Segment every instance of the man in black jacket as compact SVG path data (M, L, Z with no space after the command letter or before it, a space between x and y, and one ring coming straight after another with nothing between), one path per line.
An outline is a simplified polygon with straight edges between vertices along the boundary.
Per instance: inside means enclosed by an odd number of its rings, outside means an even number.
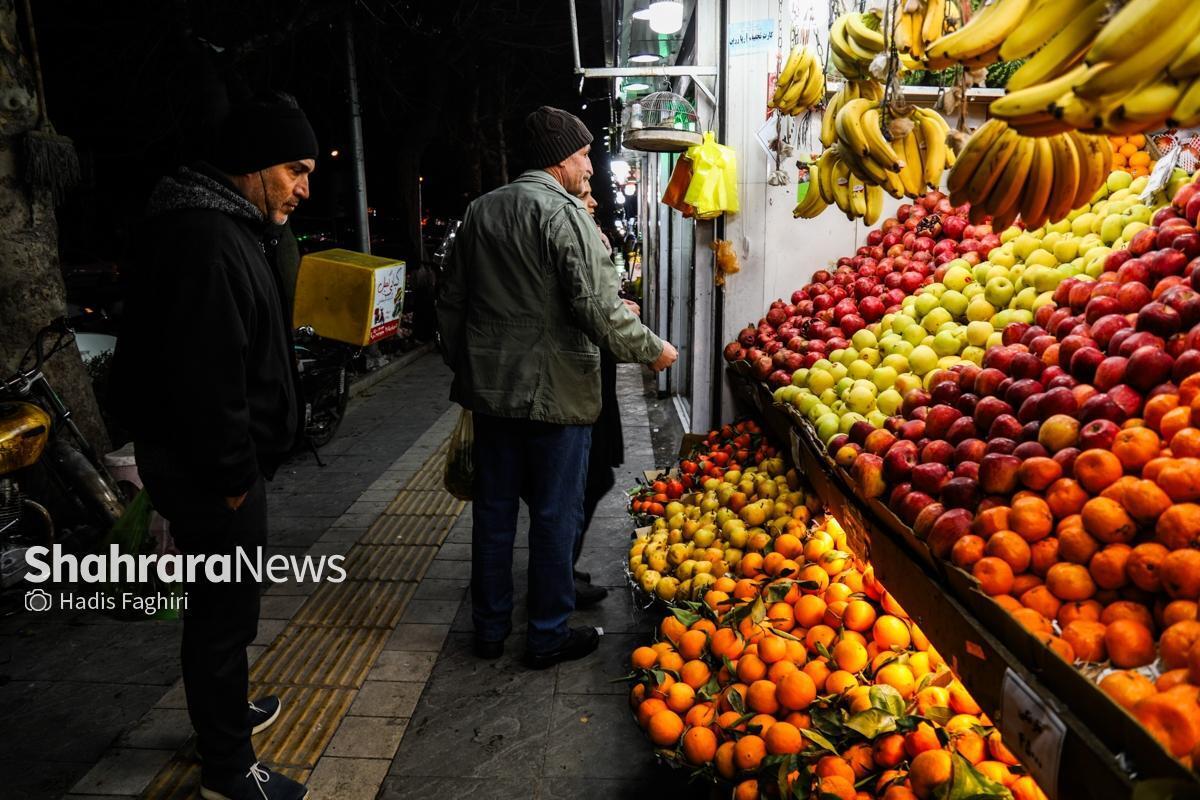
M285 306L274 255L279 227L308 195L308 177L316 165L317 141L305 115L289 98L234 107L223 124L210 160L163 179L152 195L132 274L126 316L114 363L115 407L134 437L139 473L154 505L169 521L176 544L186 554L237 554L239 547L252 559L267 541L265 483L297 442L300 402L291 347L291 310ZM202 572L188 587L182 639L182 669L189 710L202 763L201 796L210 800L298 800L308 795L303 786L258 764L250 737L274 721L280 710L280 699L271 696L248 703L247 647L257 635L260 589L255 581L209 582Z

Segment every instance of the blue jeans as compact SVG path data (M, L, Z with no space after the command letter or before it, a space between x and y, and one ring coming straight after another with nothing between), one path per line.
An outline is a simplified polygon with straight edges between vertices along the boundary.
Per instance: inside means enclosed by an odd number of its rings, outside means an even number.
M568 619L574 608L573 551L582 526L584 488L592 426L555 424L474 414L474 466L471 588L475 636L487 641L503 640L511 630L514 599L512 563L520 499L525 499L530 511L527 650L543 654L562 645L568 636Z

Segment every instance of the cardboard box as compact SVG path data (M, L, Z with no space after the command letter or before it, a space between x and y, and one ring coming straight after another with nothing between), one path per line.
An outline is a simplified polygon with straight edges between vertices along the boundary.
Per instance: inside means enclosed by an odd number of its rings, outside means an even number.
M317 335L358 346L365 346L393 335L397 332L403 308L406 267L405 262L341 249L333 249L306 255L302 258L296 285L293 319L294 327L311 326Z

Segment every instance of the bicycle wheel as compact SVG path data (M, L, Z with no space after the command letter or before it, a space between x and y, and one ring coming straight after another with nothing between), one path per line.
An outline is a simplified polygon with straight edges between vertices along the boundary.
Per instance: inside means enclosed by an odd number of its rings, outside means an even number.
M305 432L313 446L321 447L331 441L342 421L348 404L349 392L346 366L339 366L333 374L323 384L311 400Z

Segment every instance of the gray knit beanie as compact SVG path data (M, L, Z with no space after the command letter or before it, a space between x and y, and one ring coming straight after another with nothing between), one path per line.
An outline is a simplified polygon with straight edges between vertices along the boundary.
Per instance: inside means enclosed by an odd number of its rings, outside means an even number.
M549 106L543 106L526 116L525 125L527 137L525 145L530 168L543 168L560 163L569 156L592 142L593 136L581 120L569 112Z

